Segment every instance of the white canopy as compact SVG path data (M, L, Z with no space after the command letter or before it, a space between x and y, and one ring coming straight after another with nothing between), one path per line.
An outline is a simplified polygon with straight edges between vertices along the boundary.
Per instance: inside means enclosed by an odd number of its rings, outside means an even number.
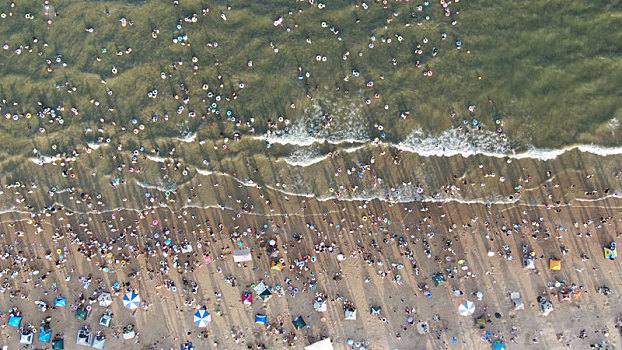
M356 310L346 310L345 313L345 320L356 320Z
M320 312L325 312L327 309L327 304L326 300L323 300L319 301L319 300L314 302L314 307L315 311Z
M34 334L31 332L27 334L21 334L20 341L21 344L25 344L29 345L33 343Z
M304 350L334 350L332 343L329 337L325 339L305 347Z
M136 335L136 334L132 329L131 331L127 331L123 333L123 339L127 340L130 339L134 338Z
M103 350L105 346L106 339L105 338L99 339L95 338L93 342L92 347L98 349Z
M523 259L523 267L526 269L531 269L531 270L535 269L535 261L533 257L529 256L524 256Z
M245 248L247 249L235 250L234 253L234 262L241 262L252 261L251 249L249 248Z

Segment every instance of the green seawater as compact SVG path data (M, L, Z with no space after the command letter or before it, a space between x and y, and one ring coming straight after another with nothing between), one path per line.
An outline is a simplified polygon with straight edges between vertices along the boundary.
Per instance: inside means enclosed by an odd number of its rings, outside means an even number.
M4 182L32 181L33 160L44 163L57 159L68 181L73 170L61 160L93 152L83 169L95 169L115 180L135 155L178 159L175 170L234 171L261 159L274 168L286 166L282 159L301 165L313 157L370 143L402 144L410 139L410 148L431 148L463 138L456 148L501 153L531 149L557 149L576 144L594 144L609 147L622 145L619 128L622 115L622 13L620 1L493 1L483 0L440 2L404 1L170 1L0 0L0 133L2 137L0 156ZM138 177L162 188L177 187L170 178L161 180L157 164L148 166ZM125 160L103 160L120 153ZM303 191L318 194L312 187Z

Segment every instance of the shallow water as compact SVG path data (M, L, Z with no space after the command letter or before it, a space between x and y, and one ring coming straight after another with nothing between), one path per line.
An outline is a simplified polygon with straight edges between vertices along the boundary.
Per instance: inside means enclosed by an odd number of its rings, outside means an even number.
M26 202L17 202L10 188L2 195L4 210L48 206L56 202L78 211L87 210L70 195L100 193L107 206L140 208L147 205L236 207L235 200L219 192L216 182L230 190L249 187L278 194L312 196L324 200L380 199L399 202L416 200L513 203L521 169L557 167L577 172L596 167L601 155L612 165L622 152L619 132L622 104L618 82L622 80L621 10L610 2L548 1L537 3L462 0L448 4L451 15L445 17L442 3L334 1L325 4L287 1L254 2L238 1L221 2L181 1L180 6L158 1L51 1L48 8L40 1L0 2L0 89L2 141L0 160L4 184L38 183ZM510 184L448 191L447 187L465 176L482 183L492 180L477 171L483 163L515 172L506 176ZM204 186L193 200L183 199L200 183ZM538 203L522 195L521 200ZM245 196L244 189L234 195Z

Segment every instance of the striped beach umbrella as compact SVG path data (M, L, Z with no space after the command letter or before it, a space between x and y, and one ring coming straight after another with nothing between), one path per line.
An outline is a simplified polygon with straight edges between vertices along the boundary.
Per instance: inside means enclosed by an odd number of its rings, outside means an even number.
M123 299L123 303L124 307L129 308L127 309L133 310L139 307L141 301L139 295L133 291L126 293Z
M468 316L472 315L475 311L476 308L474 303L470 301L467 300L459 306L458 310L460 315L464 316Z
M204 328L202 327L207 327L211 322L211 316L209 312L205 310L198 310L194 315L194 323L199 327Z

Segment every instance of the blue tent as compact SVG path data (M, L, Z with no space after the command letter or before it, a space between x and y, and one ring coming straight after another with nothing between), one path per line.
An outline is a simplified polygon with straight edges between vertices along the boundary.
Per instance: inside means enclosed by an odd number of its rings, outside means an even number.
M40 331L39 338L38 338L40 342L49 343L51 340L52 332L49 326L45 327L41 327ZM46 330L47 328L47 332Z
M264 326L267 322L267 317L266 315L256 314L255 319L255 323L258 324L264 324Z
M181 344L180 349L183 350L194 350L194 346L192 342L189 342Z
M14 316L10 316L9 322L8 324L15 327L20 327L21 322L22 318L23 317Z
M57 307L65 307L66 305L66 298L60 297L59 297L55 299L54 306Z
M501 340L495 340L492 345L492 350L506 350L506 347L505 343Z

